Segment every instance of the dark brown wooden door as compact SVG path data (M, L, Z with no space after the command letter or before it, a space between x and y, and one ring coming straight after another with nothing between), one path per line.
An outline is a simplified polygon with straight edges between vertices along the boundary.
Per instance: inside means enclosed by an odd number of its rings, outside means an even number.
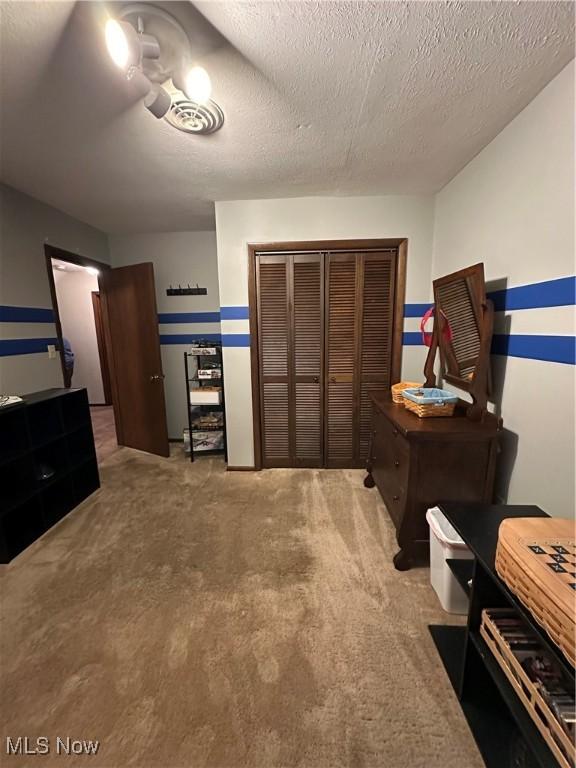
M99 279L106 345L108 349L114 409L119 444L162 456L168 456L169 452L162 367L159 338L153 266L150 262L103 271Z
M291 395L293 418L294 443L292 447L292 466L311 467L323 467L323 368L324 346L323 278L324 274L321 253L289 256L289 268L292 305L292 332L293 346L290 357L293 388Z
M256 276L257 282L262 446L264 467L319 467L323 465L323 287L323 268L320 254L291 254L269 255L257 255Z
M288 359L290 340L289 287L288 262L285 256L262 255L257 258L256 272L258 305L258 325L260 376L261 422L263 467L291 467L289 402L290 398L289 369Z
M392 354L396 251L388 251L326 254L326 372L325 395L326 406L325 421L325 465L330 468L364 466L369 450L371 423L370 392L386 390L390 387Z
M104 402L105 405L111 405L112 401L112 392L109 367L102 313L100 293L97 290L92 293L92 300L95 323L96 334L100 365L103 386Z
M354 458L354 426L357 421L355 410L355 376L359 315L357 281L357 256L353 253L340 254L328 254L326 258L326 370L325 393L326 406L325 423L325 463L327 467L352 467Z
M370 392L389 389L391 378L396 250L375 252L256 254L256 279L259 347L262 462L264 467L359 467L365 464L369 449L371 425Z
M394 322L394 301L396 270L396 251L364 253L361 263L361 300L362 304L358 374L356 385L356 397L359 403L358 410L359 421L355 456L360 466L364 466L368 456L372 423L372 407L369 393L388 391L393 382L391 377Z

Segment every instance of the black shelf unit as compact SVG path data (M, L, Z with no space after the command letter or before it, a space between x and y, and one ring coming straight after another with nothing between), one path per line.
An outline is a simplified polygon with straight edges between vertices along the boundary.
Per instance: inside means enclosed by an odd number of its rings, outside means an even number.
M481 616L483 608L511 607L523 618L561 668L573 687L574 683L574 668L527 609L498 576L495 569L495 556L500 523L508 517L549 517L537 506L516 506L476 504L441 503L440 508L474 554L474 560L468 561L466 566L456 566L454 561L447 562L459 582L471 594L467 627L430 626L430 632L487 768L558 768L558 762L480 634ZM471 588L466 584L471 576Z
M226 421L224 394L224 370L221 344L201 341L191 348L195 350L206 349L214 349L216 354L210 354L190 351L184 353L184 361L186 385L188 424L190 440L190 461L194 462L194 455L223 455L227 462ZM191 404L193 390L205 388L206 386L217 387L220 391L220 404ZM200 433L216 433L221 434L222 448L214 449L194 448L194 435ZM212 427L196 426L194 417L211 413L221 413L221 425L216 428ZM210 365L211 369L219 372L219 376L212 378L199 378L198 371L203 370L202 365Z
M448 559L445 561L467 596L470 596L471 586L469 583L473 578L474 566L474 560L458 559Z
M95 448L86 389L52 389L24 396L22 402L0 408L0 563L7 563L66 515L100 486Z

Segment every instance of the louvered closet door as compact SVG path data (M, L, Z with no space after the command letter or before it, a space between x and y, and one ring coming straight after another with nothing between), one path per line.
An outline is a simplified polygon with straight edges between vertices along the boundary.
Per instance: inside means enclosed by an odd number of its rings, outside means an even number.
M291 466L289 402L290 396L289 369L290 320L289 307L289 284L288 261L285 256L258 255L256 265L256 270L258 305L258 320L262 449L263 467L284 467Z
M293 341L293 390L291 400L291 411L293 406L294 442L293 449L293 466L310 467L323 467L323 405L322 398L324 330L323 303L323 268L321 254L290 256L293 317L292 335Z
M326 331L325 434L325 467L350 467L354 465L354 436L357 419L355 400L355 363L357 352L357 255L352 253L346 254L326 254Z
M372 419L372 411L369 393L387 391L391 385L391 376L396 258L396 250L363 254L362 258L360 283L361 289L361 315L358 394L359 400L359 426L355 457L363 467L368 457Z
M364 466L369 450L371 423L370 391L386 391L391 385L391 369L396 252L392 251L327 254L327 285L326 378L325 453L327 467L357 467Z

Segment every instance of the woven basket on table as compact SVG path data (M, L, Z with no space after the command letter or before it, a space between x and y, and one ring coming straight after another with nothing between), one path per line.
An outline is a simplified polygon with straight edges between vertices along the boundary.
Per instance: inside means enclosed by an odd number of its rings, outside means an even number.
M398 404L405 405L405 400L402 394L402 390L409 388L415 388L423 386L421 383L411 382L399 382L391 386L392 401Z
M421 418L436 417L445 417L453 415L456 403L449 403L440 405L434 404L419 404L409 400L407 398L403 398L406 409L411 411Z
M575 631L576 623L575 590L570 586L574 581L574 529L572 521L559 518L513 518L504 520L500 526L495 564L497 573L528 609L562 651L572 665L576 665ZM561 556L567 561L559 564L566 570L558 575L550 568L555 552L554 547L563 547L569 553ZM545 551L538 555L529 548L536 546Z

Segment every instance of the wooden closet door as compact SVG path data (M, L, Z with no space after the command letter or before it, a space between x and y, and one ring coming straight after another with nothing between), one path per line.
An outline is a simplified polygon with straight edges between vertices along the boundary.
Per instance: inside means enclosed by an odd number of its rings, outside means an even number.
M371 404L369 396L370 391L385 391L390 387L391 377L396 251L327 254L326 319L326 364L325 467L360 467L365 465L369 449L371 425Z
M325 466L331 468L354 466L354 434L357 421L355 397L355 363L358 345L357 267L358 256L354 253L326 254L326 319L325 436Z
M323 309L324 281L322 258L321 254L291 255L290 262L292 305L293 373L290 409L293 416L294 443L293 448L293 466L308 467L323 467L323 381L324 325Z
M290 328L288 259L284 256L259 254L256 261L257 300L258 304L258 331L260 378L262 457L264 467L287 467L292 465L289 404L290 396L289 365Z
M369 393L388 391L391 385L392 348L394 325L394 301L397 252L393 251L366 253L362 258L360 286L361 290L361 322L358 364L357 396L359 400L359 414L358 439L355 456L360 466L364 466L368 456L372 423L372 408Z

